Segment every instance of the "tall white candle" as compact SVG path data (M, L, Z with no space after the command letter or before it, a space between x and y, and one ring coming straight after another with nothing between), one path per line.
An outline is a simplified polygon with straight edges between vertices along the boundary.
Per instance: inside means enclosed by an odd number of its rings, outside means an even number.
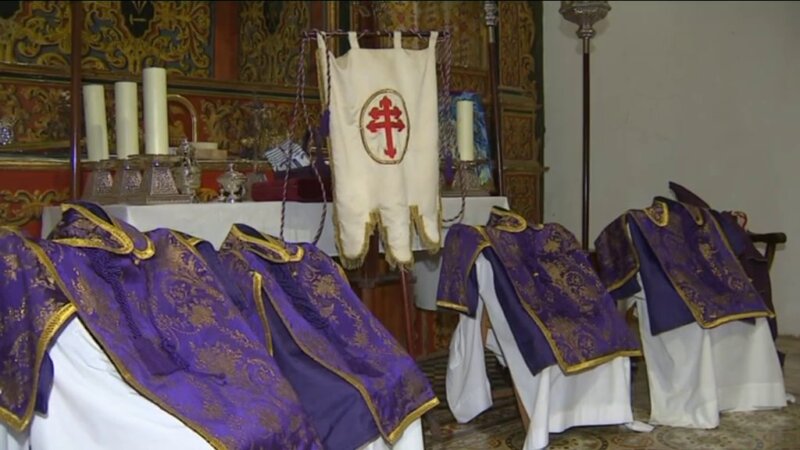
M139 150L138 119L138 106L137 83L133 82L116 82L115 87L116 141L116 151L118 159L126 159L130 156L138 154Z
M168 141L167 85L166 78L166 70L162 68L144 68L143 73L143 95L145 143L146 153L152 155L165 155L169 154Z
M459 100L457 103L457 143L460 160L465 161L473 161L475 158L474 143L474 128L473 119L474 117L473 102L468 100Z
M109 155L105 105L105 100L104 89L102 85L91 84L83 86L83 98L85 118L86 147L89 161L99 161L108 159Z

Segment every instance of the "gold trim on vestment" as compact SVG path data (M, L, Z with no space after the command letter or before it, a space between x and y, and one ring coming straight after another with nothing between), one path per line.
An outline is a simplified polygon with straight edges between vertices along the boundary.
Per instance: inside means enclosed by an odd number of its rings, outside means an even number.
M395 444L406 429L412 422L418 419L423 415L440 404L439 398L434 397L416 409L405 416L397 427L390 433L386 440L391 444Z
M56 238L51 241L75 247L92 248L101 249L119 255L127 255L133 253L138 259L148 259L155 254L155 248L153 243L148 236L143 233L139 232L141 238L145 240L146 246L144 249L136 249L134 241L119 224L115 218L109 216L111 223L99 217L88 209L80 205L69 203L65 203L61 205L62 215L72 209L76 211L82 216L106 232L110 234L113 241L120 245L120 249L111 247L101 237L83 238Z
M72 303L67 303L59 308L55 313L51 315L37 340L33 371L33 390L29 399L22 417L18 417L12 412L0 406L0 418L7 423L17 432L23 432L30 424L33 417L38 389L42 362L55 336L77 311L76 306ZM45 267L47 271L54 275L55 268L38 245L20 236L25 244L36 256Z
M524 301L516 282L511 280L511 285L516 293L517 300L528 314L535 322L547 341L556 360L559 366L565 374L573 374L597 366L617 357L623 357L642 356L642 350L621 350L608 354L603 355L574 364L568 364L565 359L558 345L556 344L551 332L545 325L528 303ZM504 266L502 270L506 270ZM492 227L497 229L498 227Z
M469 227L478 232L481 236L482 240L479 242L470 258L470 263L465 269L465 273L462 273L463 286L462 287L463 292L468 292L469 273L484 249L491 247L491 243L487 234L483 226L478 226L466 225ZM459 312L469 314L469 306L460 304L460 302L447 299L437 299L436 304L444 308L455 310Z
M510 218L518 223L515 225L502 223L498 224L493 224L492 227L493 228L503 231L518 233L524 231L527 229L528 223L526 219L510 210L496 206L491 207L490 217L493 215ZM542 229L541 228L533 228L535 229Z
M659 227L665 227L669 222L669 208L667 203L663 201L658 200L654 200L653 205L647 207L642 210L648 217L652 221ZM660 204L661 211L663 216L659 217L656 213L655 207Z
M709 322L705 321L702 313L694 303L688 299L682 289L680 289L670 273L665 268L660 258L657 255L655 258L661 271L667 278L675 291L689 309L696 322L703 328L713 328L728 322L734 321L747 318L772 317L775 315L765 306L767 312L760 311L749 312L745 312L718 318ZM634 214L633 218L637 225L641 227L639 220ZM652 246L645 236L645 240L648 246ZM731 255L735 258L735 253Z
M439 403L438 398L435 397L407 415L396 428L388 433L384 431L377 409L363 384L350 375L340 371L318 358L310 351L306 347L300 340L298 340L281 310L277 305L270 292L262 288L260 292L266 294L276 313L294 342L301 350L304 353L318 364L335 374L353 386L361 395L367 406L380 433L390 444L394 444L394 440L398 437L413 419L407 423L407 419L421 410L434 401L436 402L427 409L429 409ZM424 410L418 414L423 414Z
M263 276L257 272L252 272L253 282L252 288L255 305L260 319L263 324L264 334L270 356L274 356L274 350L270 327L263 302Z
M200 425L189 419L184 417L139 383L136 379L128 370L123 362L114 353L109 351L109 347L100 335L94 332L88 325L86 328L109 358L124 380L135 390L141 395L157 405L166 412L182 422L188 427L197 433L207 441L213 448L220 450L226 450L226 446L209 431ZM75 308L79 306L78 302L74 299L66 285L58 273L53 263L43 250L37 247L36 253L48 271L52 276L55 282Z
M638 253L630 235L630 230L629 228L628 217L629 212L624 213L621 219L623 221L622 225L625 232L625 238L628 243L630 253L632 254L635 261L635 265L633 269L619 280L613 283L609 286L606 287L609 293L618 289L630 281L640 271L640 262Z
M562 370L566 374L573 374L602 364L616 357L623 357L642 356L642 350L622 350L590 359L585 360L575 364L570 365L565 360L549 329L544 324L528 303L521 300L522 298L516 284L512 282L512 285L517 295L517 299L529 315L537 325L548 342L553 354Z
M254 230L259 234L259 237L250 236L239 229L239 225L235 224L232 228L231 233L237 238L242 241L253 244L257 247L249 249L269 261L278 263L295 262L301 261L304 255L304 248L299 245L295 245L297 251L293 254L287 247L286 242L267 234L262 233L258 230ZM280 258L273 255L266 254L259 250L259 246L277 254Z
M711 222L715 227L722 238L723 243L731 254L734 255L734 259L737 265L741 268L742 272L746 275L746 271L740 261L733 249L721 225L716 219L713 214L709 214ZM765 307L769 312L767 317L772 318L776 317L775 311L769 309L769 306L766 301L762 298ZM749 277L747 277L748 281L752 284L752 279Z
M437 306L442 308L454 310L460 313L469 314L469 308L456 302L445 300L437 300L436 303Z

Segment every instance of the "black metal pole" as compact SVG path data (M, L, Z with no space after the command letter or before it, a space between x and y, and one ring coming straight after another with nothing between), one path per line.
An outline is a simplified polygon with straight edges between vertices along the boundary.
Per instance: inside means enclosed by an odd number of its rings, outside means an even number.
M71 18L72 22L71 29L71 72L70 97L71 101L70 164L70 196L73 201L80 197L81 180L80 161L81 147L80 143L81 133L82 98L81 93L81 51L82 39L81 35L83 24L83 2L76 1L71 3Z
M590 200L590 60L589 47L590 39L586 36L583 40L583 181L582 190L583 194L582 203L582 245L584 250L589 250L589 222Z

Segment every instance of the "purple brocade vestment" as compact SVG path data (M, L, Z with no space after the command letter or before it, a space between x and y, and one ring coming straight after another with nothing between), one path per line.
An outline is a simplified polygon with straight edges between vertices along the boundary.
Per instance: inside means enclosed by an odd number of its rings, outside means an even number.
M613 300L594 271L586 254L580 248L574 236L558 224L529 225L525 219L510 211L494 208L487 226L482 228L455 226L449 231L445 245L438 295L438 305L473 314L477 298L473 266L478 254L482 254L492 266L495 280L495 291L518 346L529 368L534 375L549 365L558 364L565 373L572 373L594 367L619 356L637 356L641 354L639 343L618 312Z
M224 287L191 244L178 233L164 229L143 233L124 223L108 217L100 208L93 205L69 204L63 206L63 218L46 241L39 243L56 271L52 275L76 308L80 319L100 345L128 384L199 434L215 448L234 449L323 448L294 390L228 295Z
M711 328L734 320L769 317L773 315L751 282L728 243L714 217L708 210L662 198L656 198L651 206L645 209L628 211L606 227L595 241L601 278L615 297L621 298L633 295L641 289L636 279L638 273L644 288L653 335L695 322L704 328Z
M298 392L302 397L307 396L317 411L311 413L319 427L333 429L330 416L337 414L349 416L342 428L349 431L349 436L330 436L333 443L348 440L362 441L365 436L381 436L391 443L395 442L409 424L437 405L438 401L429 382L413 360L388 331L357 297L341 269L332 259L312 244L290 244L242 225L235 225L220 249L220 258L242 291L249 296L247 303L256 307L259 314L246 314L253 326L263 331L263 339L276 355L282 369L294 373L292 381L309 387L308 392ZM290 352L293 357L281 356L279 352ZM328 386L328 391L316 391Z
M34 242L11 230L0 227L0 420L19 433L29 426L35 411L47 413L47 397L53 378L53 365L46 351L61 328L73 318L76 310L59 288L40 247Z

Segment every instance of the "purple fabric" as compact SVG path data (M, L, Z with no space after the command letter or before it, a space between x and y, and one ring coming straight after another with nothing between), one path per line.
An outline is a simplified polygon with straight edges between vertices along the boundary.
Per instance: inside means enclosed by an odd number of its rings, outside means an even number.
M493 270L495 292L502 309L513 335L516 344L522 355L524 360L532 375L536 375L542 370L557 363L549 343L539 327L532 324L528 314L519 300L513 285L506 272L501 261L490 247L481 252L491 265Z
M276 310L271 304L265 304L273 344L274 356L283 373L296 388L298 395L326 449L356 449L379 437L380 434L367 406L356 388L306 355L295 342Z
M628 215L622 215L604 228L594 242L595 246L597 262L597 271L598 275L613 297L618 300L627 298L639 292L641 289L635 277L639 270L639 263L637 259L636 251L631 240L627 238L628 234Z
M761 297L749 281L747 275L726 243L722 233L710 213L706 210L663 198L655 200L654 205L650 210L638 210L630 212L631 220L635 221L665 274L692 313L696 321L703 327L712 327L736 318L763 317L771 314Z
M208 242L199 242L196 247L219 279L223 281L231 297L241 296L241 304L237 306L244 314L254 332L259 336L264 347L270 349L281 371L295 389L325 449L355 449L375 439L379 434L368 408L354 387L304 353L297 345L280 319L270 301L264 301L263 306L266 317L260 317L253 295L247 296L243 292L252 292L252 278L249 274L249 266L243 265L241 259L229 253L220 256Z
M122 234L101 217L88 215L90 210L68 209L54 234L63 243L43 242L43 247L76 305L81 320L100 343L124 378L139 392L181 420L218 448L244 449L257 448L323 448L292 387L282 375L277 365L225 293L225 289L195 251L170 230L157 230L144 234L128 229ZM113 251L123 247L127 240L152 244L155 251L144 259L131 254L112 254L107 263L110 267L100 271L92 262L103 250L95 243L88 248L80 248L80 239L101 238ZM125 289L119 292L113 278ZM131 312L127 313L121 304L126 304ZM107 235L114 235L115 239L105 240Z
M658 260L643 237L638 225L634 222L630 227L631 236L635 245L640 263L640 271L645 293L651 332L654 336L696 321L691 312L671 284L669 280L660 267Z
M712 209L708 204L686 188L674 182L670 182L669 187L675 193L676 199L680 202L708 209L719 223L733 250L754 286L764 300L767 306L771 311L776 312L772 299L771 290L771 282L769 274L769 264L766 257L758 251L747 232L730 212L722 212ZM777 319L771 316L768 321L773 339L778 337ZM778 352L782 362L784 355Z
M685 310L675 304L678 297L697 323L706 328L716 326L731 320L772 316L759 294L752 285L733 252L727 245L723 234L709 211L663 198L656 198L651 207L627 212L604 230L596 242L601 270L608 285L622 285L626 278L634 275L640 270L647 295L648 307L653 307L656 316L651 323L654 333L663 332L686 323ZM625 228L629 223L636 246L628 237Z
M243 225L236 225L222 247L221 254L225 257L244 256L249 269L260 275L263 281L262 297L265 304L269 302L297 345L314 361L320 362L360 391L364 402L369 405L374 420L381 434L391 442L395 440L410 421L436 405L437 401L430 384L414 361L353 292L347 280L331 258L311 244L286 244ZM249 275L245 273L237 275L245 284Z
M437 305L443 308L452 309L466 314L470 317L475 317L478 298L478 287L474 275L474 264L477 257L488 244L485 238L476 227L460 224L455 224L448 230L441 256L441 266L437 292Z
M37 246L35 242L24 238L21 234L0 227L0 420L13 430L21 432L30 424L34 410L41 413L47 413L47 401L53 378L53 364L46 352L39 353L36 348L39 343L49 348L58 332L73 316L73 309L36 253Z
M486 229L492 248L505 271L529 320L536 324L547 337L552 351L563 372L570 373L598 365L615 356L637 356L641 354L639 343L616 308L615 303L592 268L586 253L581 250L575 237L560 225L551 223L531 228L521 216L494 208ZM542 349L519 348L527 360L533 357L530 353ZM536 364L528 364L537 368Z

